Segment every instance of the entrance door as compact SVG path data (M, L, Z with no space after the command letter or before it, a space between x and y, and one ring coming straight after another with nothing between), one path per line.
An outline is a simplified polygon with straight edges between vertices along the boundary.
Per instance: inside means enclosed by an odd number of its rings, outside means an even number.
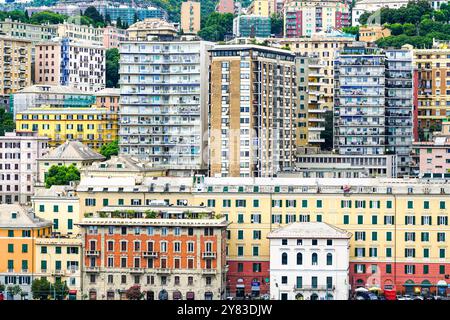
M245 296L245 288L236 288L236 298L244 298Z

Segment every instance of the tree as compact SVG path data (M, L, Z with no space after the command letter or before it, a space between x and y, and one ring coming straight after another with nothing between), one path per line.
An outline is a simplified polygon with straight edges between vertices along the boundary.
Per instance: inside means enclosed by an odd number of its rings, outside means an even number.
M129 288L126 292L126 295L127 299L132 300L139 300L142 298L142 294L139 285L133 285L133 286Z
M67 20L68 16L59 14L49 11L41 11L43 12L34 13L30 18L30 23L35 24L39 24L37 25L49 23L50 24L58 24L62 23L66 20Z
M118 87L119 75L119 61L120 57L119 50L116 48L113 48L106 50L106 64L105 62L106 70L106 87L111 88L113 88Z
M33 280L31 287L32 295L33 299L45 300L49 300L48 299L50 292L50 285L49 281L45 278L37 278Z
M123 27L122 22L120 17L117 17L116 23L116 27L120 29L124 28Z
M273 34L277 36L282 36L283 34L283 16L279 14L275 14L274 12L271 17L271 34Z
M106 144L105 144L101 147L100 152L100 153L108 159L109 159L114 155L118 155L119 148L118 144L118 140L116 140L110 143Z
M215 12L209 16L204 24L204 27L197 33L201 38L208 41L213 41L215 42L224 40L226 34L231 34L233 29L233 23L234 15L230 13L223 14Z
M0 292L4 292L5 290L5 285L0 283Z
M2 136L6 133L4 132L10 132L14 131L15 127L15 124L13 118L13 114L5 111L4 109L0 109L0 136Z
M111 23L111 18L109 14L106 14L105 17L105 24L106 24L110 25Z
M8 286L7 289L8 294L12 297L13 301L14 300L14 296L19 295L22 293L22 290L20 286L19 285L15 285L13 286Z
M139 19L137 14L135 11L133 19L133 23L135 23L139 21Z
M50 294L53 300L62 300L67 296L69 291L66 281L62 282L59 278L58 280L56 280L54 284L50 284Z
M94 6L90 6L85 10L83 15L91 19L97 25L104 25L104 21L103 17L97 10Z
M53 165L49 170L45 178L45 183L47 188L49 188L53 185L68 185L72 181L80 181L80 173L78 169L74 165L66 166L61 166Z

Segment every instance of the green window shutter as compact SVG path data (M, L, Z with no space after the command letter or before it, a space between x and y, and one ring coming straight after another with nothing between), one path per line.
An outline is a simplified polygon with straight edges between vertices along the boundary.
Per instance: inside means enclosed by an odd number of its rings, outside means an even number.
M387 232L386 235L386 240L388 241L392 241L392 232Z
M344 200L341 200L341 208L344 208Z
M375 225L377 224L377 216L372 216L372 224Z
M258 199L254 199L253 202L253 207L258 208L259 206L259 200Z
M386 207L389 209L393 208L392 207L392 201L390 200L388 200L386 204Z
M68 205L68 212L71 213L73 212L73 206L72 205Z
M118 205L123 205L124 203L124 199L118 199Z
M243 230L238 230L238 240L243 240Z
M388 273L388 274L392 273L392 266L389 264L387 264L386 267L386 273Z
M45 205L40 205L39 208L39 212L44 212L45 210Z
M345 215L343 216L344 220L344 224L349 224L349 215Z
M317 215L316 221L318 222L322 222L322 215Z
M302 208L307 208L308 204L307 205L307 200L302 200Z
M68 229L71 230L73 229L73 219L68 219Z
M22 253L27 253L28 251L28 245L26 244L22 244Z
M61 261L55 261L55 269L57 270L61 270Z
M59 212L59 206L58 205L54 205L53 207L53 211L55 212Z
M22 260L22 270L28 270L28 260Z
M317 200L317 208L322 208L322 200Z
M47 268L47 261L46 260L42 260L41 263L41 270L46 270Z
M445 209L446 208L445 203L445 201L440 201L440 209Z
M369 208L372 209L373 207L373 203L371 200L369 203Z
M377 241L377 232L372 232L372 241Z
M413 209L413 201L408 201L408 209Z
M8 253L14 253L14 244L8 244Z
M57 219L53 219L54 224L54 228L57 229L59 228L58 224L59 220Z
M390 248L386 248L386 257L392 257L392 249Z
M105 198L107 199L103 199L103 206L108 206L109 202L109 199Z
M363 200L362 205L363 208L366 208L366 202L367 201Z
M14 260L8 260L8 269L13 270L14 268Z
M363 224L363 216L361 215L359 215L357 219L358 219L358 224Z

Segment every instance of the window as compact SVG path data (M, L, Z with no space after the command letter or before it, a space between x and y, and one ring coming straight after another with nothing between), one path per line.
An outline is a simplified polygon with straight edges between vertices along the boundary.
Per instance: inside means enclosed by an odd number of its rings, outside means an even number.
M253 263L253 272L261 272L262 268L261 270L261 263Z
M285 251L284 253L283 251L281 259L282 261L282 265L287 265L288 263L288 255Z
M343 224L349 224L349 215L344 215L343 218Z
M390 258L391 256L392 258L392 248L386 248L386 257Z
M327 257L327 265L331 265L333 264L333 260L332 255L331 253L328 253L326 257Z
M302 278L301 276L297 276L296 279L296 288L302 288Z
M313 276L311 280L312 288L317 288L318 284L318 278L314 276Z
M301 252L298 252L296 256L296 261L297 265L302 265L303 263L303 256Z
M322 208L322 204L323 206L322 201L323 200L317 200L316 205L317 208Z
M318 257L317 253L313 253L312 256L312 265L317 265L318 263Z
M288 277L286 276L282 276L282 281L281 279L282 284L287 284L288 282Z
M387 274L391 274L392 272L392 265L391 264L387 264L386 267L386 272Z
M357 218L357 222L360 226L361 225L363 224L363 220L364 220L362 215L358 215Z
M392 232L386 232L386 241L392 241Z

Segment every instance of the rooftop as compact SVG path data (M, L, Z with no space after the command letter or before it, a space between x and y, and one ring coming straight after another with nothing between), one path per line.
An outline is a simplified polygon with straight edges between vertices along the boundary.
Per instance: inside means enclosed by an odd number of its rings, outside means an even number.
M268 234L267 238L271 239L286 238L316 238L339 239L351 239L351 233L341 229L329 224L322 222L296 222L280 228L273 231Z
M27 208L17 204L0 204L0 228L12 228L10 229L19 228L33 228L50 227L52 224L52 222L44 220L34 216L32 209ZM15 215L12 214L15 213Z
M120 88L105 88L101 90L96 92L95 95L96 96L120 96Z
M51 150L44 156L40 160L59 160L82 161L88 161L86 160L99 161L106 159L104 156L92 150L92 149L80 142L75 140L68 140L56 148Z
M34 196L31 198L44 198L48 197L51 198L57 197L64 198L69 198L78 199L78 198L75 194L75 188L71 186L64 185L58 186L60 185L54 185L49 188L35 188Z
M71 94L75 95L79 95L90 96L94 94L92 93L83 91L77 88L68 86L56 85L38 85L40 84L36 85L29 86L17 91L14 95L26 93L41 93L58 94L71 95Z

